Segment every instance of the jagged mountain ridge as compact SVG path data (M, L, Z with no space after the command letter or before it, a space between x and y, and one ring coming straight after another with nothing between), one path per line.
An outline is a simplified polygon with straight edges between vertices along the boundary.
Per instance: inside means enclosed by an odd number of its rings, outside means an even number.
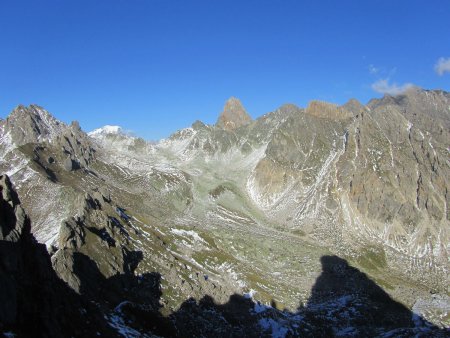
M79 168L64 168L65 153L49 142L21 145L12 152L24 168L12 174L17 179L19 194L25 191L24 205L37 220L45 213L33 206L33 190L58 190L67 212L60 212L50 225L52 237L39 237L39 226L33 230L39 240L55 244L61 221L75 213L77 196L95 186L105 186L119 203L131 212L137 230L149 227L171 247L157 249L154 238L135 238L145 257L136 270L143 272L151 268L171 276L167 288L173 289L180 275L189 288L175 286L173 304L193 286L197 295L204 294L201 275L219 279L222 291L206 291L219 300L236 291L254 289L256 299L266 302L275 296L279 303L292 308L298 305L298 299L308 299L308 293L320 268L320 256L330 251L350 259L382 285L390 285L387 291L410 306L434 303L424 292L430 289L446 298L448 281L448 218L446 214L448 178L448 112L444 108L450 97L446 92L418 91L394 98L384 98L364 106L354 101L340 107L318 102L304 109L288 105L236 129L230 130L197 122L189 127L154 145L128 136L107 135L87 140L88 147L72 150L74 159L90 154ZM182 267L162 268L166 261L175 261L174 257L201 271L199 280L184 274ZM277 248L279 241L290 243L292 247ZM422 116L433 109L431 122ZM54 198L46 203L48 209L54 208ZM13 162L1 164L9 171ZM294 263L295 257L302 257L301 263ZM74 139L88 137L82 132ZM269 265L266 261L267 255L273 258ZM51 165L48 157L56 159Z

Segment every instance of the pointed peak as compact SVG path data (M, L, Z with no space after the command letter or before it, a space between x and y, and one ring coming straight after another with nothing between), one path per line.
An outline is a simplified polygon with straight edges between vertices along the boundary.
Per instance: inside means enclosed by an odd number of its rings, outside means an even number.
M75 120L71 122L70 127L73 130L77 131L81 131L81 128L78 121Z
M353 114L357 114L362 111L366 110L366 107L357 100L358 99L353 98L340 107L353 113Z
M253 120L252 119L245 109L241 102L238 98L234 97L230 97L226 102L224 106L223 110L218 119L216 125L221 128L228 130L233 130L249 123Z
M24 110L28 107L24 106L26 105L20 104L18 105L14 108L12 112L23 110Z
M360 101L354 98L352 98L348 100L343 106L343 107L348 106L362 107L363 106L360 102Z
M276 110L285 113L290 113L297 112L301 110L301 108L296 105L292 103L285 103Z
M22 118L26 116L35 115L34 109L31 108L31 106L27 106L20 104L16 106L7 117L7 120Z
M242 104L239 98L232 96L226 101L225 105L230 105L237 104L241 106L242 106Z
M197 120L192 124L192 128L195 130L199 130L205 128L206 126L202 121L198 120Z
M223 112L227 111L230 112L235 112L242 111L246 113L246 111L242 103L239 98L234 97L230 97L226 102L223 109Z
M18 116L35 116L39 118L40 119L51 119L56 121L56 119L46 110L42 107L38 105L34 104L30 104L29 106L24 106L26 105L19 104L19 105L15 107L12 111L9 116L9 118L14 118Z

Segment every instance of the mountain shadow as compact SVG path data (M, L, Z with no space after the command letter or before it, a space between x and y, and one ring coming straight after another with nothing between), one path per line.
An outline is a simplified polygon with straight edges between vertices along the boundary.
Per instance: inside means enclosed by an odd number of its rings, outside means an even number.
M84 299L96 304L101 312L105 314L104 318L110 327L127 336L141 336L141 333L155 334L159 336L170 337L175 336L175 331L168 318L164 317L159 311L161 307L160 300L162 294L161 289L161 275L156 272L146 273L136 276L133 272L143 257L141 251L131 251L124 256L125 260L124 265L129 267L121 274L117 274L106 279L98 268L96 263L90 257L79 252L73 252L73 272L79 278L80 288L80 296Z
M233 294L225 304L217 304L209 294L198 300L191 298L182 303L179 309L167 316L160 314L161 274L154 272L136 276L133 269L109 278L104 277L93 260L82 253L74 253L74 270L80 282L80 292L76 293L64 282L56 276L44 245L37 244L31 236L19 243L0 242L0 278L2 287L0 310L0 332L12 331L20 337L90 337L98 335L105 337L240 337L414 337L449 337L449 331L442 330L414 314L404 306L394 300L364 274L337 256L325 256L321 258L323 270L312 289L311 297L305 306L301 306L294 312L284 311L256 302L249 297ZM140 252L133 252L128 257L131 268L142 258ZM20 262L12 264L11 260Z
M42 279L42 272L37 269L34 258L28 264L25 285L20 285L15 291L17 307L16 313L20 320L10 318L9 325L3 321L5 311L1 314L0 329L4 332L10 330L22 337L88 337L98 335L106 337L150 337L155 335L163 337L333 337L337 336L366 337L382 336L387 337L449 337L449 331L442 330L420 318L413 319L414 314L404 306L394 300L364 274L337 256L325 256L321 259L323 271L316 281L309 301L295 312L281 311L254 301L249 297L233 294L225 304L218 304L208 294L199 300L191 298L182 303L179 309L167 316L160 314L161 275L156 272L135 276L133 270L107 278L103 277L93 259L81 253L74 253L74 270L80 279L80 294L76 293L54 274L45 246L33 242L33 247L41 253L27 251L26 255L37 257L42 261L47 278ZM0 252L12 251L0 242ZM1 283L6 289L15 283ZM2 302L4 310L13 308Z
M182 303L179 309L166 317L162 317L155 307L147 308L140 303L127 302L128 312L121 312L125 317L131 314L132 321L124 321L139 332L150 332L167 337L413 337L448 337L450 332L439 328L413 313L403 305L393 299L364 273L349 265L346 260L336 256L322 256L321 261L323 270L312 289L311 296L305 306L301 306L294 312L278 310L274 307L261 304L248 297L236 294L231 295L227 303L217 304L209 294L198 300L191 298Z
M441 329L412 312L402 304L394 300L364 273L349 265L346 260L336 256L323 256L321 259L322 271L312 289L310 298L305 306L300 306L296 312L281 311L271 306L266 306L247 297L235 294L230 297L226 304L216 304L210 296L205 296L199 301L192 299L185 301L177 311L170 315L171 322L178 337L320 337L445 337L450 336L450 332Z
M64 282L57 275L53 269L50 258L45 245L39 244L31 233L31 222L24 212L8 178L0 174L0 324L0 335L23 337L64 337L68 336L83 337L89 336L96 332L102 332L110 337L116 335L116 331L104 320L96 305L88 301L75 292Z
M347 261L337 256L321 256L322 272L311 289L311 295L306 305L298 308L298 312L304 316L306 321L313 323L315 327L320 327L327 336L348 336L369 337L385 335L390 336L408 336L433 334L435 336L444 336L450 333L444 331L410 311L407 307L391 298L388 294L364 273L349 265Z

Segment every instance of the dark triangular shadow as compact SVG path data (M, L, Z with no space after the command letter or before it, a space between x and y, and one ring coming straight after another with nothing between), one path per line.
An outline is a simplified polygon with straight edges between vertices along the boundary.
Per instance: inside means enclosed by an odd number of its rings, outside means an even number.
M331 335L358 336L377 336L389 332L396 336L401 335L406 336L425 333L445 334L439 328L421 318L413 322L413 314L407 307L391 298L388 294L364 273L349 265L347 261L337 256L324 256L321 258L322 272L317 279L312 289L310 297L305 307L299 307L298 311L304 314L316 327L320 327ZM421 327L416 327L416 322L421 322Z
M322 272L315 282L309 299L305 306L300 306L296 312L281 311L269 306L265 306L241 295L233 294L226 304L216 304L211 296L205 296L199 301L192 299L185 301L177 312L171 313L170 318L177 336L182 337L255 337L269 336L284 337L399 337L446 337L450 332L441 329L414 314L406 307L393 299L364 273L349 265L347 261L337 256L322 256Z

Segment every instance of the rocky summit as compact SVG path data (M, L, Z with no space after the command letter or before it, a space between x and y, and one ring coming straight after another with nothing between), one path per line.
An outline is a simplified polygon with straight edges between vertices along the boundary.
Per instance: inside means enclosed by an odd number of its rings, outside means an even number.
M131 135L116 126L107 126L86 134L76 121L67 126L38 105L19 106L0 124L0 335L24 337L297 337L448 337L450 320L449 258L450 250L450 92L412 88L400 95L374 99L365 105L353 99L341 106L314 100L304 109L289 103L253 121L237 98L229 98L215 126L197 122L156 143Z
M218 119L216 125L217 126L226 130L233 130L240 127L246 125L251 122L252 118L248 114L242 104L240 100L232 96L226 103L223 110Z

